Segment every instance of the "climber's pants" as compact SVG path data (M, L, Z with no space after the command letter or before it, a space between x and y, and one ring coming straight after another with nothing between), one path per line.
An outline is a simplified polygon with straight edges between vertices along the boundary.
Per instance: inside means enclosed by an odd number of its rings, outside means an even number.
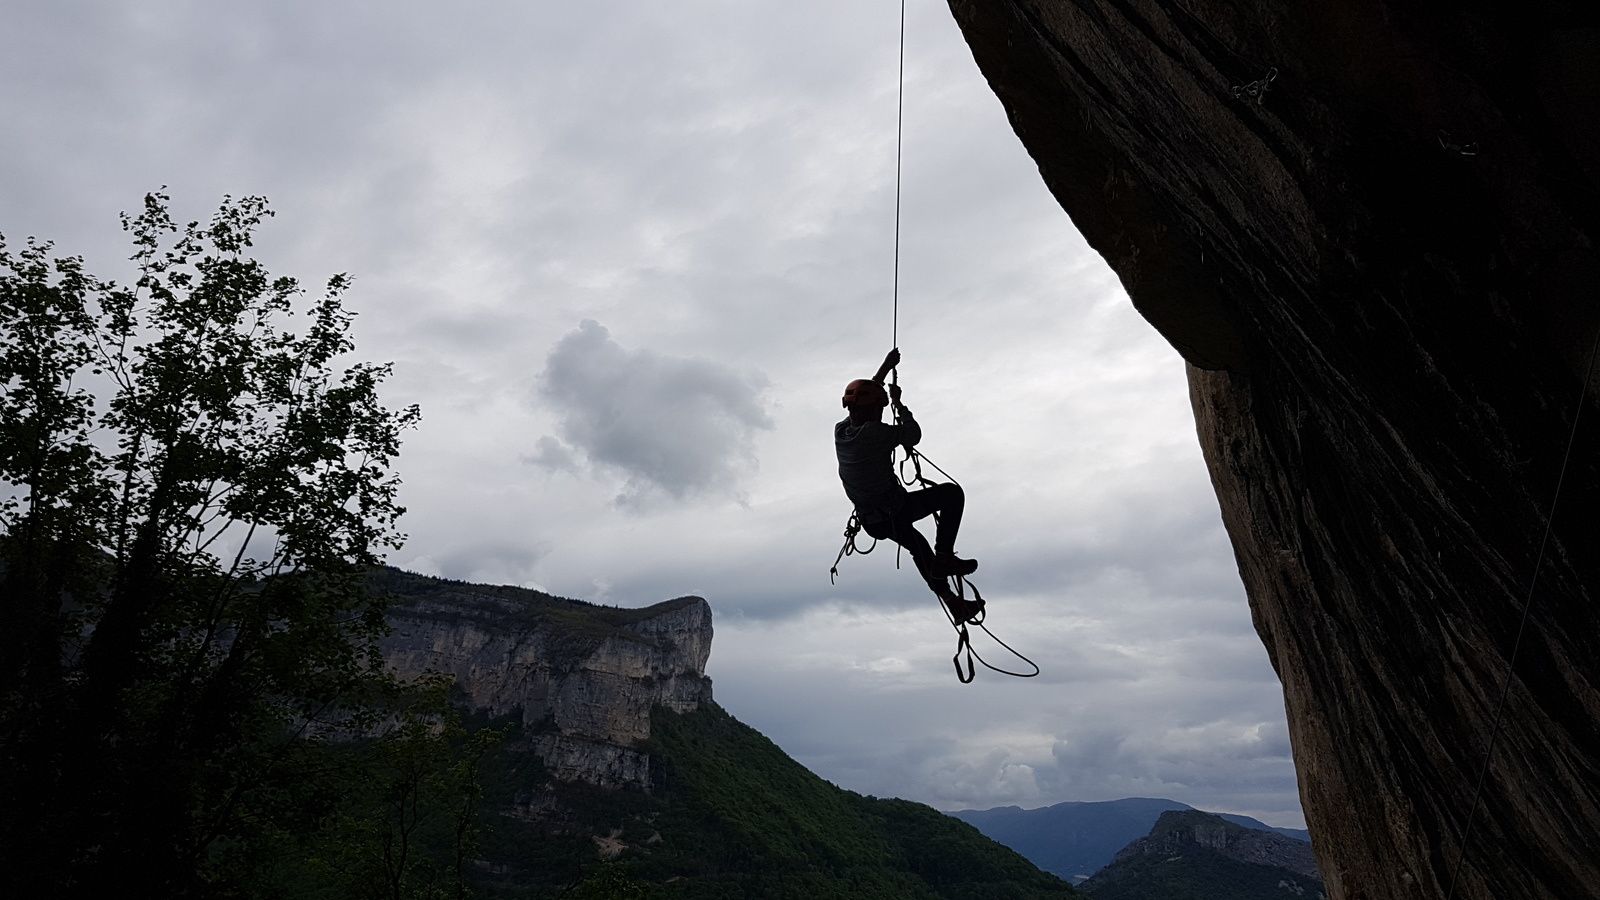
M936 553L940 555L952 555L964 507L964 490L954 482L935 485L907 493L895 514L888 520L862 521L862 527L871 537L882 540L892 540L903 546L917 562L928 560ZM934 513L939 514L934 548L930 548L924 536L915 528L913 523Z

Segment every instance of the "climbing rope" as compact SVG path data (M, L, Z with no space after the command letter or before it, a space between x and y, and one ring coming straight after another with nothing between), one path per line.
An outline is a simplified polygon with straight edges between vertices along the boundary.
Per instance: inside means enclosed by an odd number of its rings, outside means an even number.
M893 286L892 291L893 303L891 347L898 347L898 278L900 251L902 158L903 136L903 112L906 1L900 0L899 59L897 81L896 175L895 182L895 204Z
M971 683L975 676L974 662L996 673L1021 678L1031 678L1040 674L1040 666L996 635L987 625L985 601L977 585L961 575L949 577L958 600L966 600L968 590L981 608L975 616L959 624L948 606L940 599L940 607L957 636L957 649L952 658L958 679L962 684ZM906 455L897 463L897 473L902 484L922 490L938 484L924 474L922 464L926 463L953 484L960 485L958 481L935 462L913 447L904 447ZM969 625L977 626L997 644L1033 671L1015 671L991 664L972 646ZM858 511L853 510L845 526L843 543L830 570L830 584L836 584L839 564L848 556L870 554L878 545L877 537L864 549L856 541L863 529ZM896 569L900 569L900 556L905 548L897 540ZM897 404L893 410L895 425L901 424ZM936 511L933 515L937 527L940 515Z
M941 599L940 606L958 637L957 651L952 658L960 682L969 684L975 677L974 661L997 673L1022 678L1034 677L1040 673L1039 666L995 635L984 623L986 612L983 608L972 618L960 623ZM898 291L900 252L906 0L901 0L900 7L896 139L896 160L891 347L898 347ZM1032 668L1032 672L1016 672L990 664L971 645L969 624L977 626L999 645ZM914 448L907 445L905 458L899 462L898 473L903 484L925 489L936 484L923 475L922 462L926 462L951 482L958 484L954 478ZM843 543L830 570L830 583L836 583L839 564L848 556L869 554L877 547L877 538L865 550L858 545L857 539L862 529L859 511L853 510L845 526ZM965 600L968 589L981 608L984 601L978 587L963 576L951 577L957 599ZM898 387L898 371L896 366L889 373L891 386ZM895 425L900 424L899 407L896 402L893 411ZM900 568L900 554L903 547L897 540L896 568ZM907 462L911 465L913 473L909 479L906 475ZM966 656L966 669L961 668L963 652ZM933 517L938 523L938 512Z
M971 683L975 677L974 660L990 670L1000 674L1022 678L1031 678L1040 674L1039 666L993 633L985 624L986 609L981 609L977 615L963 623L956 623L953 615L946 607L945 614L958 635L957 649L952 658L958 679L962 684ZM975 625L984 631L992 640L1031 668L1032 672L1019 672L1001 668L987 662L971 645L968 624ZM985 603L977 587L962 576L953 576L957 586L958 598L965 599L965 590L971 588L975 602ZM962 653L966 653L966 669L964 674L962 667Z
M1598 326L1586 366L1578 401L1546 521L1522 610L1491 727L1485 757L1478 776L1472 802L1452 869L1446 900L1453 898L1481 799L1483 789L1499 735L1518 656L1535 596L1535 590L1546 554L1555 516L1587 397L1589 385L1594 375L1596 358L1600 353L1600 328Z
M1022 678L1031 678L1040 674L1039 666L993 633L985 624L986 614L985 602L977 585L961 575L950 577L957 599L966 600L966 590L971 590L974 601L981 605L978 614L960 624L942 599L939 606L957 634L957 649L952 659L959 681L964 684L971 683L975 676L974 659L986 668L999 674ZM951 483L959 486L959 482L935 462L913 447L907 446L905 450L906 456L898 463L898 474L902 484L924 490L937 484L923 474L922 465L924 461ZM990 664L971 646L968 624L975 625L1008 652L1031 668L1031 672L1013 671ZM904 547L897 542L896 569L900 567L900 552ZM899 411L897 405L894 409L895 423L899 425ZM966 670L963 674L962 654L966 653ZM905 471L909 462L913 474L908 478ZM932 514L937 527L939 512Z

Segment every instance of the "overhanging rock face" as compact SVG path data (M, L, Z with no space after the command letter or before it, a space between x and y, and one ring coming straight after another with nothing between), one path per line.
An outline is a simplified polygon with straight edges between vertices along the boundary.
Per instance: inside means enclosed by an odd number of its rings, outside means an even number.
M1137 308L1188 360L1197 426L1258 629L1283 683L1304 808L1333 898L1443 898L1465 850L1455 897L1482 899L1600 897L1600 377L1579 402L1589 352L1600 322L1600 10L1590 3L1436 4L1355 0L1318 4L1173 0L949 0L975 57L1055 196L1122 279ZM1462 841L1574 420L1583 409L1471 837Z

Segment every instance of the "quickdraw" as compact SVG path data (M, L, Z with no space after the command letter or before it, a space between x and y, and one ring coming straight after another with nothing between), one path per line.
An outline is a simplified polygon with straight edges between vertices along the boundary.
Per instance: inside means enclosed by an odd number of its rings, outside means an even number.
M1270 67L1262 78L1243 84L1232 85L1230 92L1235 99L1252 99L1259 105L1263 104L1268 89L1277 78L1278 72L1277 67Z

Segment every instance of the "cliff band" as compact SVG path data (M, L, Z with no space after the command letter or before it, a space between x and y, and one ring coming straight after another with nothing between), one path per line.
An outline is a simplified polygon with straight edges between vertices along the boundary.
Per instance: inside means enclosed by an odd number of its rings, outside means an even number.
M463 706L496 717L518 715L532 737L532 747L555 778L610 787L650 785L649 756L638 748L650 735L650 713L656 705L682 714L711 703L711 681L704 674L713 635L710 606L700 597L684 597L637 610L600 607L515 588L479 586L390 572L388 586L399 598L388 615L393 631L381 644L387 665L401 675L414 676L430 671L453 675Z
M1258 629L1283 685L1305 812L1332 898L1443 898L1463 856L1455 897L1482 899L1600 897L1600 602L1600 384L1590 387L1519 651L1499 737L1469 837L1467 821L1574 419L1600 312L1600 11L1593 3L1443 4L1365 0L1318 4L1207 0L949 0L974 56L1052 192L1120 277L1136 307L1187 360L1198 431Z

